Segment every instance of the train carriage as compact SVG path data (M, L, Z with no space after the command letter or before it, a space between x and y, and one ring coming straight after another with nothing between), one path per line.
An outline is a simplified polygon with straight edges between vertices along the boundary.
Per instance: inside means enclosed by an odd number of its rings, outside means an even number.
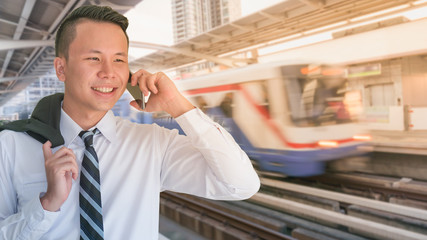
M310 176L324 173L325 162L340 159L357 157L367 154L359 149L370 137L364 134L363 128L358 121L358 117L361 111L361 91L348 89L344 68L317 64L302 64L268 63L251 65L242 68L232 69L190 79L182 80L176 82L179 89L186 94L190 101L230 132L242 148L255 163L260 170L279 173L289 176ZM180 128L172 119L161 112L153 115L152 121L160 125L170 128Z

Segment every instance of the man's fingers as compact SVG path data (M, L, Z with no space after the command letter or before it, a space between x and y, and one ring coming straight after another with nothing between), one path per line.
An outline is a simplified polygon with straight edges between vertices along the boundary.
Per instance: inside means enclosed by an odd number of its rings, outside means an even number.
M46 141L48 142L44 143L42 147L45 160L47 159L53 155L51 148L52 145L50 141Z
M57 151L53 154L51 149L45 149L45 147L47 146L43 145L43 150L45 154L45 160L46 164L50 165L54 165L58 163L63 161L63 159L67 159L70 158L75 160L75 155L71 149L64 147L63 147Z
M53 172L58 172L65 171L70 172L73 174L73 178L76 179L78 174L78 166L76 160L75 154L74 153L71 149L64 147L63 147L57 151L53 154L51 148L50 150L51 143L50 145L50 141L48 145L47 143L43 145L43 150L45 158L46 164L47 169L53 170Z
M157 94L158 90L156 84L157 83L159 79L158 78L162 76L157 73L152 75L148 78L147 82L147 86L149 90L155 94Z
M69 155L75 158L74 152L70 149L65 147L63 147L57 151L53 154L51 147L52 145L50 141L47 141L42 147L45 160L47 160L48 157L49 159L52 155L57 155L55 156L59 157L66 155Z
M58 155L58 157L68 155L74 158L75 160L75 155L73 151L71 149L64 147L62 147L62 148L58 150L55 154L56 155Z
M77 180L78 172L79 172L77 163L74 156L69 155L65 155L57 159L49 164L49 168L52 173L59 173L64 174L62 173L67 173L69 174L71 172L73 178Z
M74 159L70 162L64 163L62 166L62 167L66 173L66 174L70 174L70 172L72 177L75 181L77 179L79 171L78 172L78 167L76 161Z
M138 83L140 88L143 93L144 96L148 96L150 92L152 92L156 94L158 91L156 84L160 76L158 73L154 74L151 73L143 69L141 69L132 75L132 85L136 85L136 83Z
M131 77L131 84L132 86L136 86L138 82L138 78L141 76L141 72L140 71L136 71L138 72L133 73Z
M134 86L138 83L140 78L144 76L148 76L149 74L148 72L142 69L139 70L133 74L132 73L131 81L131 85Z
M72 171L72 178L75 180L77 180L78 176L78 172L76 172Z
M79 169L76 161L74 157L73 164L74 165L73 168L71 170L73 179L76 180L78 176L79 172Z

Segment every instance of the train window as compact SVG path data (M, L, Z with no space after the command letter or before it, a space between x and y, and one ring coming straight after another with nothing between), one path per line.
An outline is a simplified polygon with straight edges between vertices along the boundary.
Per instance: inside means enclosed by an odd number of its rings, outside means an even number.
M376 85L371 85L366 87L365 90L366 91L368 96L369 96L369 106L389 106L394 105L394 99L396 99L394 92L394 85L392 84L378 84Z
M206 113L207 108L207 104L203 96L196 96L193 98L188 99L193 103L193 105L197 107L205 113Z
M220 104L220 108L226 117L231 118L232 116L233 98L233 94L231 91L230 93L226 93L223 99Z
M332 71L322 71L322 73L327 72L328 74L307 75L301 74L289 75L285 76L285 85L288 98L289 107L291 118L295 125L302 127L336 124L345 123L356 121L355 111L361 104L361 99L359 91L350 91L347 87L347 81L342 74L329 74Z
M205 113L209 115L215 115L216 118L220 116L230 118L232 117L233 99L233 92L214 93L209 95L201 95L188 98L192 103L192 104L200 109Z

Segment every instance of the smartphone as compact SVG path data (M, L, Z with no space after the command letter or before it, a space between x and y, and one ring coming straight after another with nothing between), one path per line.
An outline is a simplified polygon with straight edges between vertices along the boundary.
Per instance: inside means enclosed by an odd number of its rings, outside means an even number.
M145 98L141 90L140 89L138 84L134 86L131 85L131 80L132 74L133 73L129 72L129 77L127 85L127 89L131 95L132 95L135 100L139 100L141 101L136 101L140 103L140 107L141 109L145 109Z

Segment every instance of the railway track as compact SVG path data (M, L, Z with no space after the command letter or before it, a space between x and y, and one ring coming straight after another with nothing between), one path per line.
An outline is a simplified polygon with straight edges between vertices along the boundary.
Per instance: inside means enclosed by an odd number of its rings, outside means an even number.
M283 225L277 222L273 223L267 219L261 220L257 220L249 214L240 214L229 207L220 204L221 202L214 203L214 202L186 195L168 192L161 193L161 214L162 214L176 221L182 225L192 230L209 239L267 239L271 240L280 239L290 240L294 238L281 232Z
M306 184L311 180L311 185L316 185L320 188L322 184L327 188L332 188L337 190L335 191L344 191L351 189L355 191L365 191L365 194L359 193L361 195L374 198L378 200L389 202L402 202L402 204L424 209L427 209L427 182L416 180L409 178L402 178L378 176L367 174L344 174L336 173L334 174L326 174L311 178L305 180Z
M266 198L268 200L257 200L257 197L252 199L261 204L270 205L273 201L276 209L284 211L289 211L295 214L300 214L319 222L323 222L326 224L336 224L337 227L345 227L350 231L366 237L377 239L427 239L427 211L419 208L410 207L382 201L342 193L334 191L320 189L317 187L308 187L303 185L268 179L263 179L264 192L268 193L267 196L275 195L276 197L272 199ZM317 208L312 206L324 205Z
M404 180L398 181L392 178L376 178L372 176L345 174L332 174L303 180L289 178L285 180L297 180L293 183L285 182L284 179L277 180L269 178L262 178L262 190L249 200L234 202L212 201L182 194L162 193L162 202L161 213L166 216L197 232L209 239L361 239L427 239L427 212L422 204L418 205L413 202L422 202L427 193L426 186L423 182L410 181ZM396 196L407 201L411 201L412 207L390 203ZM370 194L359 194L369 188ZM353 194L368 195L369 198L357 196ZM404 205L411 205L404 201Z
M348 232L337 229L333 227L321 224L293 215L246 201L225 202L221 201L213 201L199 198L187 195L172 193L162 193L161 206L161 214L173 220L181 225L198 233L202 236L208 239L222 240L225 239L264 239L268 240L273 239L335 239L364 240L368 239ZM257 194L256 200L265 199L264 194Z

